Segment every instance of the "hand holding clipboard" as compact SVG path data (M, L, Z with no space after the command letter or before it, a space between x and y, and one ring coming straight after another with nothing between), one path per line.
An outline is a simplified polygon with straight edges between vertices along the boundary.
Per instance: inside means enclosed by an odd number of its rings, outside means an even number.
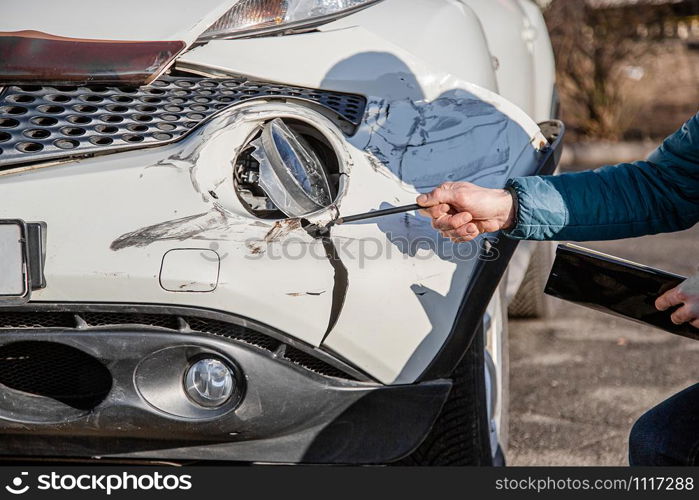
M660 270L570 244L563 244L558 246L554 263L544 292L552 296L604 312L656 327L671 333L694 339L699 341L699 329L688 324L676 325L671 321L670 316L674 308L666 311L659 311L655 305L655 300L664 293L685 281L685 277Z

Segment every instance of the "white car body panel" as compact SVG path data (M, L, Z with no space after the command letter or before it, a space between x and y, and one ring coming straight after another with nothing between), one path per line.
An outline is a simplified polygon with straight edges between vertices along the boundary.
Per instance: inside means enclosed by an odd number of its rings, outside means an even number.
M204 65L214 69L233 71L253 78L324 89L376 95L395 92L394 97L433 98L437 96L422 94L415 88L413 81L417 76L423 92L433 84L431 73L437 71L497 92L492 63L479 22L471 10L456 2L420 0L411 0L409 9L405 9L405 0L386 0L367 9L320 27L319 31L285 38L271 37L264 38L214 41L194 49L180 58L178 64ZM384 82L386 75L401 75L405 73L409 77L401 86L391 87L394 81Z
M358 26L373 33L392 45L399 47L416 57L428 62L430 66L487 89L497 92L497 84L493 70L493 62L488 50L485 34L476 13L466 6L456 1L410 0L408 9L405 0L385 0L371 8L343 18L319 28L323 33Z
M551 118L553 91L555 80L555 61L542 13L538 6L530 0L460 0L475 12L482 25L490 52L497 62L495 73L499 94L525 111L538 123Z
M496 77L498 86L498 90L501 95L522 108L528 114L533 115L535 90L533 78L522 77L532 75L533 61L532 47L527 42L532 35L529 29L529 22L517 1L467 0L463 0L478 16L482 24L490 51L497 61Z
M327 330L336 284L322 245L294 222L277 225L254 217L243 208L230 185L230 161L261 123L277 116L294 116L325 131L341 152L347 180L336 205L308 219L325 223L337 216L369 211L384 204L399 205L414 203L416 195L449 180L466 180L501 188L509 177L534 173L538 160L537 150L546 144L534 120L515 104L495 93L498 87L483 31L473 10L454 0L415 1L389 0L312 32L286 37L214 41L180 56L176 66L206 74L241 74L250 78L366 95L369 104L360 127L352 137L345 137L327 118L302 106L278 103L247 103L227 110L177 144L0 174L0 216L48 223L47 288L34 292L33 301L111 302L186 305L220 310L255 319L312 345L325 347L387 385L415 382L431 362L449 334L477 259L453 259L435 251L400 252L399 241L437 238L428 221L413 214L334 228L332 233L349 276L345 301L334 328ZM190 289L214 291L166 291L161 285L160 271L164 255L175 249L201 249L204 261L214 250L220 259L220 273L214 288L202 282ZM188 43L232 3L213 0L197 4L195 16L186 2L170 3L167 19L152 32L153 39L185 38ZM81 27L58 16L52 23L47 15L28 27L26 11L17 10L2 29L37 29L64 36L99 38L117 37L117 28ZM368 241L381 243L385 252L374 260L353 258ZM145 29L140 20L119 28L119 37L134 38ZM273 258L282 246L292 255L310 249L301 259ZM522 90L521 106L528 110L535 108ZM479 248L482 237L470 246Z
M556 118L557 104L554 100L553 92L556 82L556 71L554 53L548 34L548 30L541 10L532 0L518 0L527 17L529 25L527 31L529 36L527 42L533 55L533 66L531 76L534 81L534 106L530 114L535 121L540 122L552 118Z
M50 227L46 268L47 288L34 293L33 301L164 303L220 309L258 320L314 345L321 345L330 315L333 275L320 245L299 228L275 232L273 225L247 214L225 181L233 151L260 121L278 115L304 116L332 131L334 127L317 114L295 106L250 104L236 107L232 113L226 113L180 143L171 146L69 163L0 176L0 195L4 201L0 216L45 221ZM349 289L339 320L324 344L384 383L407 383L416 379L438 351L449 332L476 259L451 261L426 250L409 259L396 251L377 260L351 258L368 239L392 248L385 232L390 231L393 239L435 238L427 220L397 215L380 222L339 227L332 231L338 245L346 240L341 256L349 272ZM349 181L338 203L341 214L371 210L387 200L396 205L412 203L417 193L415 184L427 169L436 174L435 179L452 171L470 146L472 159L492 156L492 134L505 127L505 141L512 153L492 171L487 184L502 184L508 176L530 172L536 164L535 148L544 141L531 121L497 96L463 83L473 94L457 91L446 102L437 100L433 106L448 106L478 96L512 112L511 117L490 106L471 123L454 121L413 150L404 176L398 176L401 155L386 156L384 165L370 152L386 150L378 144L382 132L407 142L412 138L399 135L407 117L395 114L396 123L386 119L386 106L407 107L411 101L372 101L362 128L346 147ZM159 273L164 255L173 249L215 250L221 259L221 272L215 291L208 293L168 292L161 287ZM274 250L275 242L286 246L287 254L298 255L306 246L315 247L302 259L279 259ZM421 156L433 149L432 140L444 147L443 160L437 164ZM426 131L448 112L427 121L417 132ZM334 216L334 208L315 217L325 221ZM216 132L226 118L237 126ZM380 299L382 315L373 314ZM252 109L247 126L244 110ZM89 238L79 237L89 227ZM219 200L208 194L214 189Z
M516 109L495 95L463 82L459 90L447 91L434 101L418 104L405 100L383 102L383 107L373 111L370 107L364 125L352 142L360 145L375 158L371 161L386 180L367 177L367 184L353 176L349 193L360 183L361 197L349 197L341 206L342 213L362 213L390 200L391 206L414 202L415 192L427 191L448 180L472 180L491 187L502 186L510 176L530 174L536 164L535 149L542 139L535 125ZM477 258L481 238L470 245L471 259L443 259L431 251L418 251L413 259L406 258L400 253L388 262L367 261L365 270L350 268L350 285L342 317L324 344L347 359L361 359L363 369L384 381L407 383L419 376L444 342L451 328ZM401 243L436 239L436 234L425 217L404 216L389 218L365 225L341 226L334 233L358 242L369 237L376 239L386 232L396 243L394 251L400 252ZM463 119L461 105L481 107L484 103L493 103L494 107L485 106L484 114ZM392 201L388 196L391 184L399 184L407 195ZM355 292L352 275L364 276L367 282ZM450 243L438 238L448 256L455 251ZM379 297L381 302L380 314L366 314L375 309ZM373 235L367 234L365 227L379 230ZM360 261L350 260L348 265L362 265ZM461 244L458 251L463 253L468 245ZM401 285L395 286L395 280L401 280ZM476 95L481 101L471 101ZM353 206L356 199L362 203ZM362 137L368 133L367 142Z
M313 258L291 264L282 260L268 260L253 267L247 242L258 240L262 245L273 224L254 219L239 203L225 203L234 193L228 184L221 191L220 204L208 193L217 186L210 176L230 164L234 145L243 143L257 123L239 120L236 127L205 141L211 129L203 129L176 145L92 159L54 167L43 168L0 177L0 190L3 201L0 218L17 212L26 220L43 220L50 227L46 268L48 288L34 292L33 301L135 302L198 306L226 311L234 310L247 317L262 319L268 324L313 344L318 344L328 322L329 295L294 297L294 292L324 290L332 286L332 277L326 261ZM171 249L216 250L221 260L220 273L215 291L208 293L167 292L161 287L159 274L164 255ZM164 230L149 243L123 243L115 251L110 248L117 238L157 224ZM202 143L205 147L195 153L210 170L197 172L202 167L185 159ZM300 230L300 245L314 241ZM170 230L162 224L174 221ZM209 125L215 127L223 117ZM141 241L149 240L147 235L142 235ZM80 238L87 231L89 238Z
M396 98L435 99L446 86L456 87L455 83L449 84L448 80L466 81L493 90L492 70L483 71L483 65L474 65L469 68L460 68L468 79L449 73L360 26L355 26L333 31L300 34L287 38L269 37L271 38L215 41L193 49L178 60L177 67L208 72L221 71L244 75L253 79L279 82L313 88ZM312 63L308 58L312 53ZM436 79L445 77L446 81Z

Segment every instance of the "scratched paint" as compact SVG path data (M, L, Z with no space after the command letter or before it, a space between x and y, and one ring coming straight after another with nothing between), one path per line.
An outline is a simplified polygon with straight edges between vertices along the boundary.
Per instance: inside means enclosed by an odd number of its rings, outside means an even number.
M300 219L292 218L293 219L288 219L277 221L266 235L263 240L266 243L270 243L281 240L294 231L301 228L302 224Z
M157 241L164 241L168 240L181 241L195 238L206 239L206 235L215 231L225 231L244 222L239 219L233 218L218 209L211 212L203 213L176 219L145 227L122 235L113 241L110 247L113 251L122 250L129 247L145 247Z

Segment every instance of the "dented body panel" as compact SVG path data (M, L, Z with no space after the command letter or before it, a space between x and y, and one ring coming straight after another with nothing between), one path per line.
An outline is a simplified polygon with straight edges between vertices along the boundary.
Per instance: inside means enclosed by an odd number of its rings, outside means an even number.
M111 21L102 16L114 6L90 5L96 21L86 25L53 6L34 20L27 5L11 1L11 15L0 20L0 31L34 30L62 37L102 40L182 40L188 47L169 68L168 76L138 89L73 85L67 90L53 81L14 87L0 95L23 118L1 115L0 154L12 148L0 165L0 219L27 221L46 238L45 245L34 241L32 269L41 269L28 303L12 308L1 328L0 351L15 342L57 343L80 352L106 370L109 386L100 400L85 411L50 397L0 385L0 434L8 442L3 454L92 456L323 463L385 463L411 454L431 429L451 391L453 369L477 334L486 335L496 369L486 366L487 410L494 454L498 441L504 341L506 266L517 244L495 233L458 246L439 236L427 219L413 212L340 225L332 224L339 217L415 203L416 196L448 181L470 181L486 187L503 187L509 177L534 174L550 162L563 130L545 135L536 123L547 118L544 103L552 94L552 74L534 77L546 47L524 41L515 52L528 58L498 59L492 9L515 11L508 26L541 26L529 0L504 0L491 7L475 0L384 0L339 19L288 35L197 42L197 36L237 1L209 0L195 3L178 1L138 5L144 15L130 16L137 3L126 1ZM329 205L298 217L287 217L270 195L269 151L262 134L277 120L297 139L295 153L312 148ZM202 356L214 357L236 376L236 395L214 410L196 404L183 377ZM54 143L67 124L74 137L72 152ZM527 32L507 34L512 45ZM511 85L520 74L526 85Z
M295 296L300 292L324 292L333 286L328 263L314 258L290 265L283 260L264 259L256 268L250 258L263 257L264 247L293 233L297 240L292 246L317 245L321 255L323 247L292 222L264 222L251 217L238 202L231 185L230 164L236 144L241 146L251 131L269 114L284 111L277 106L264 106L252 112L246 127L246 105L227 115L222 115L183 142L167 147L102 157L54 167L40 168L0 177L0 190L5 201L0 210L0 218L11 211L20 212L25 220L43 220L50 228L46 269L48 287L34 294L35 301L135 302L153 304L166 303L237 312L243 316L262 319L270 325L312 344L319 342L326 328L331 294ZM159 275L164 255L172 249L192 249L216 252L222 263L216 289L210 293L167 293L160 285ZM227 119L235 121L237 127L222 129ZM60 212L50 207L62 206Z
M464 82L434 101L390 100L370 96L364 121L353 138L346 138L331 121L299 105L254 103L240 105L219 115L181 142L164 147L90 159L0 176L0 196L5 200L0 215L45 221L50 229L46 267L47 287L35 293L33 301L113 302L188 305L225 311L260 321L312 345L327 347L383 383L409 383L419 376L442 345L450 329L479 252L476 248L467 259L452 258L451 245L439 240L426 219L411 215L395 215L376 222L333 227L331 235L347 277L338 284L338 272L328 254L327 241L310 236L298 220L261 221L244 210L232 189L230 166L234 153L261 124L273 117L291 117L308 121L324 131L341 156L344 180L336 205L307 218L321 226L341 214L361 213L386 204L399 205L413 203L416 195L446 180L472 180L492 186L503 185L509 176L529 173L537 166L536 150L545 141L534 124L521 112L494 94ZM218 280L210 293L175 293L162 288L160 272L165 254L175 249L201 249L203 260L211 250L221 259ZM409 247L421 240L435 242L435 248L412 251ZM379 257L367 259L367 241L380 247Z

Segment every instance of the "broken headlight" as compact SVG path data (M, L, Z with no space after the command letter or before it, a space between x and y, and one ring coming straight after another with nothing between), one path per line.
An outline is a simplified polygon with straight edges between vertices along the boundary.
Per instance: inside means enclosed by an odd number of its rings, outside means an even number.
M334 200L338 190L339 168L337 157L331 146L317 130L304 123L277 118L266 123L235 161L235 181L239 197L253 214L261 218L301 217L328 207Z
M381 0L241 0L229 10L205 32L199 38L203 41L220 38L235 38L255 34L271 33L315 26L331 21L335 19L355 12Z

